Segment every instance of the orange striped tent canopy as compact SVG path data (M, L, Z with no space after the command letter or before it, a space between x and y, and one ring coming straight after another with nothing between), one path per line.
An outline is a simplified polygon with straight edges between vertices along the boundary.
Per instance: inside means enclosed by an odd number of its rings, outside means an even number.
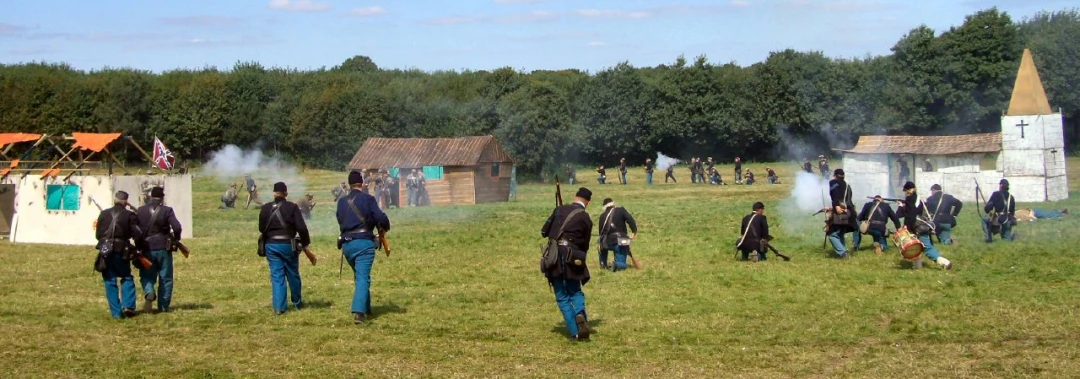
M71 133L76 142L72 147L95 152L99 152L103 150L112 142L121 137L121 133Z
M25 133L0 133L0 148L4 148L6 146L10 144L40 140L41 134Z

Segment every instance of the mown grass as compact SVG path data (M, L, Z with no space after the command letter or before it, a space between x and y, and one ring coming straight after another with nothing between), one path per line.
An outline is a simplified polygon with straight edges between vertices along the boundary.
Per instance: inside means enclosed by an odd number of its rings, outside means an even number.
M646 268L613 274L595 269L585 292L595 331L591 344L569 344L550 290L538 271L539 229L553 202L553 186L521 185L518 200L500 204L391 210L393 256L378 255L373 274L373 322L353 327L349 312L353 286L348 267L338 280L334 220L328 192L344 173L305 171L308 190L320 200L312 226L319 265L301 264L307 309L272 316L266 262L254 254L257 210L217 210L222 185L207 176L195 179L195 239L187 242L194 251L190 259L177 258L174 312L118 321L109 319L99 275L92 271L90 248L0 243L0 358L6 377L893 377L1077 377L1080 373L1078 358L1077 234L1080 221L1072 217L1017 226L1019 239L1012 243L982 244L973 203L960 216L959 245L941 248L956 266L947 272L930 263L920 271L902 264L895 248L885 258L864 252L847 261L830 260L822 247L817 218L780 212L792 185L724 186L658 183L646 189L638 169L630 172L631 185L587 185L594 190L593 218L599 213L599 200L610 195L636 215L641 231L633 249ZM777 245L795 259L750 263L733 261L737 222L755 200L766 202ZM1076 179L1070 200L1038 207L1080 209ZM797 165L773 164L786 179ZM577 186L563 186L567 200Z

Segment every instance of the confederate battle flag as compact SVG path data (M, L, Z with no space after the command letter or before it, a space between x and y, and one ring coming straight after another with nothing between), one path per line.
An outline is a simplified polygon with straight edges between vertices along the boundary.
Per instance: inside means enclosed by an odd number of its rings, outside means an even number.
M154 144L153 161L154 165L163 170L169 170L173 167L175 159L173 155L159 139L155 136Z

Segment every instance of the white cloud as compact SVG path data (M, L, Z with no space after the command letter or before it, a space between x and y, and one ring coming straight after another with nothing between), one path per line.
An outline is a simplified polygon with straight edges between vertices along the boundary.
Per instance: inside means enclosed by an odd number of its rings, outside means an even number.
M368 17L382 15L388 13L384 8L377 6L372 6L370 7L356 8L351 10L350 13L351 15L361 17Z
M606 10L586 9L580 9L576 11L577 15L588 18L620 19L637 19L651 17L654 13L643 10L624 12L625 11Z
M13 34L24 31L28 29L27 27L11 24L4 23L0 23L0 36L9 34Z
M322 11L329 10L332 6L328 3L309 0L271 0L268 6L270 9L288 11Z

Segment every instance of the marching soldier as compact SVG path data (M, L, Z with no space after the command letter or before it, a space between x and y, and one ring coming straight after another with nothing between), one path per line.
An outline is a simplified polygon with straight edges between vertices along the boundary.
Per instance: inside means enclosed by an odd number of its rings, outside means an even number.
M812 165L810 158L805 158L804 161L803 166L803 170L808 173L813 174L813 170Z
M291 292L291 302L298 309L303 308L302 283L299 271L299 253L310 244L310 236L305 222L297 205L286 200L288 193L286 183L278 182L273 185L274 201L263 205L259 217L259 229L265 244L265 256L268 262L272 292L272 304L276 316L285 313L288 307L286 299L287 289Z
M919 215L928 215L924 205L917 197L915 184L909 181L904 184L903 188L905 196L902 212L904 215L904 224L908 231L916 235L919 240L924 246L924 252L927 258L937 263L942 267L946 269L951 269L952 264L949 260L942 256L933 244L930 238L930 234L933 233L933 227L928 225L924 222L919 220Z
M772 238L769 234L767 219L765 215L765 205L761 202L755 202L752 207L753 212L747 215L742 219L740 229L741 236L738 241L737 247L741 253L743 260L759 261L767 258L765 245L768 239Z
M136 299L136 291L129 261L135 252L129 246L132 239L137 241L142 237L138 224L137 216L127 209L129 194L123 191L118 191L114 196L114 207L102 210L97 220L96 230L97 246L100 255L98 259L104 259L104 267L96 266L101 273L104 283L106 298L112 317L116 319L135 316ZM121 281L119 286L117 286L117 280Z
M412 169L410 173L407 177L407 182L406 184L408 196L408 206L412 207L418 205L417 196L418 184L417 169Z
M145 235L141 244L152 266L140 268L140 282L144 295L144 312L151 312L153 307L153 301L158 300L158 312L169 312L173 288L173 254L176 249L176 243L180 242L182 228L172 208L163 204L164 192L162 187L152 187L149 203L139 208L136 213L139 223L140 230L144 231ZM155 292L155 284L159 285Z
M766 167L767 179L770 184L779 184L780 182L778 176L775 172L775 171L768 167Z
M234 208L236 200L238 196L237 183L232 183L222 196L221 200L223 204L220 209L229 209Z
M925 202L926 207L933 220L936 225L935 232L938 238L938 242L947 245L954 243L951 234L951 230L957 225L956 217L960 214L963 204L960 200L951 195L943 194L940 184L933 184L931 187L931 195Z
M831 203L831 208L828 210L831 214L829 225L828 237L834 249L836 256L841 259L849 258L845 244L844 235L858 230L856 223L856 219L850 186L846 183L844 169L836 169L834 172L834 178L829 183Z
M296 203L302 215L305 220L310 220L312 217L312 210L316 204L311 194L307 194L301 198Z
M565 169L567 176L568 180L567 178L569 184L572 185L575 183L576 179L576 171L574 167L570 164L566 164L566 169Z
M652 162L651 158L647 158L645 164L646 183L649 185L653 184L654 165Z
M1015 215L1015 201L1013 197L1009 192L1009 182L1004 178L999 181L999 191L993 192L984 207L984 210L987 214L982 221L985 240L988 243L993 242L992 235L1000 233L1001 239L1010 241L1014 240L1012 229L1016 222Z
M339 244L343 257L354 271L354 294L351 305L351 311L354 317L354 324L363 324L371 313L370 298L370 274L375 258L377 246L375 232L380 228L387 232L390 228L389 219L376 202L375 198L362 192L363 178L359 172L351 171L347 179L353 191L338 201L336 214L340 230Z
M627 171L627 167L625 158L620 158L620 162L619 171L620 176L621 184L626 185L627 183L627 176L626 178Z
M715 163L712 157L707 157L706 166L706 168L705 172L709 172L713 169L715 168Z
M933 172L934 170L933 166L930 159L926 158L924 162L924 171L927 172Z
M734 167L735 175L735 184L743 184L743 174L741 158L736 156L735 161L735 169Z
M396 176L392 175L387 172L384 179L385 182L388 207L391 206L400 210L400 205L399 201L400 195L400 181Z
M892 220L895 229L900 230L900 222L897 215L888 203L883 200L882 196L876 195L872 201L865 203L858 215L857 220L861 222L867 222L867 234L871 236L875 253L881 255L888 250L887 229L887 221ZM856 233L854 239L854 250L858 251L861 244L861 233Z
M558 305L573 341L588 341L591 332L585 307L585 296L581 288L591 279L587 264L587 252L593 225L592 221L585 210L591 199L592 192L583 186L577 192L572 203L555 208L541 230L541 236L555 240L558 245L559 264L547 269L544 273L554 291Z
M705 183L704 172L702 160L698 157L699 158L694 158L693 162L692 171L692 176L695 177L694 183Z
M599 165L598 169L596 171L599 175L598 179L597 177L598 184L602 184L601 185L606 183L606 171L604 165Z
M666 169L666 173L664 178L665 182L666 183L667 183L669 178L670 178L672 182L677 183L677 181L675 177L673 172L675 164L670 164Z
M430 199L428 193L426 189L426 179L423 172L418 172L417 181L417 206L430 206Z
M599 218L599 235L601 247L599 260L602 268L608 269L607 256L608 251L614 251L614 264L610 267L615 271L619 271L627 268L626 260L628 255L632 255L630 251L630 243L636 237L637 225L632 215L624 208L615 204L611 198L605 198L603 202L603 210Z
M244 209L248 209L251 203L254 202L259 206L264 205L258 197L257 186L255 182L250 173L244 174L246 188L247 194L248 192L247 202Z

